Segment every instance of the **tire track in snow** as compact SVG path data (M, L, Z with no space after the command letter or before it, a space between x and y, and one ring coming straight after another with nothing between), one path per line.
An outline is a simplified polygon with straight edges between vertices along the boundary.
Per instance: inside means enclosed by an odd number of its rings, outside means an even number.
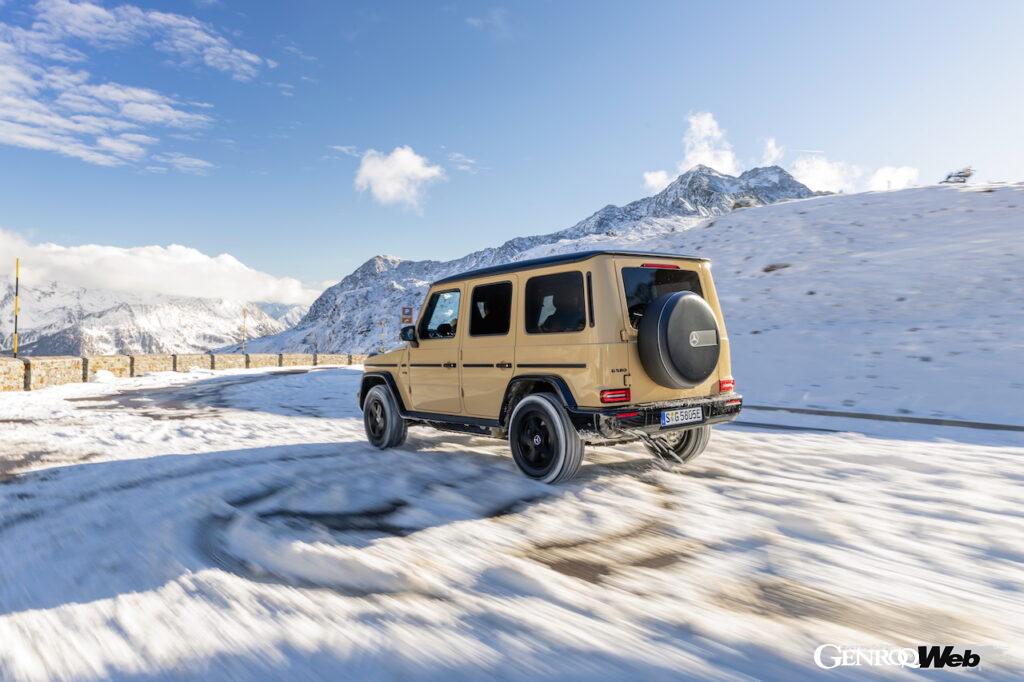
M294 575L279 575L232 553L223 535L241 513L252 513L260 522L282 520L297 531L314 527L321 528L339 536L352 533L411 539L434 526L401 525L391 520L394 515L412 506L427 493L439 487L454 486L452 482L442 478L427 481L422 485L407 492L403 497L375 502L360 509L337 512L308 512L279 507L258 512L249 512L250 508L268 500L287 490L291 486L275 486L246 497L225 501L235 510L230 514L210 515L198 524L195 543L199 553L215 566L244 578L263 583L276 583L304 589L327 589L350 596L367 596L375 594L394 594L402 591L387 589L353 589L335 585L326 585ZM558 490L553 488L550 493L519 497L482 510L477 517L453 519L444 522L469 522L512 517L533 504L545 501L557 496ZM350 480L360 475L379 476L378 465L374 463L354 466L346 477ZM476 476L459 476L456 483L460 486L469 488L490 478L493 472L486 471ZM347 546L343 539L339 538L338 546Z
M296 462L339 457L343 457L345 453L331 452L304 456L290 455L254 461L227 462L215 465L205 464L184 472L170 472L149 476L118 484L94 489L76 496L57 505L21 513L0 522L0 533L28 521L40 518L44 513L64 511L76 505L85 503L107 494L129 491L156 484L221 473L229 470L263 466L285 462ZM31 473L20 476L16 481L21 484L28 484L52 479L58 473L54 471L45 471L38 474Z

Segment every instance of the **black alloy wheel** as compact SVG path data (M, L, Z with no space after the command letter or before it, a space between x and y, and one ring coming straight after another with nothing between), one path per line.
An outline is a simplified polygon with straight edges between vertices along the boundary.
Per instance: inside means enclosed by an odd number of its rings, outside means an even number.
M541 478L547 474L555 460L556 451L559 446L557 434L547 415L541 408L530 406L522 416L521 429L518 435L519 452L521 456L520 466L527 475L536 478Z
M383 442L387 428L385 407L381 399L376 396L372 396L367 402L364 417L366 431L369 439L372 443L377 444Z
M379 449L385 449L400 446L405 442L407 434L407 424L400 412L393 396L389 389L383 385L377 385L369 390L363 404L365 432L370 443Z
M526 476L544 483L561 483L569 480L580 470L584 452L584 444L561 402L552 394L540 393L527 395L516 405L509 422L508 432L509 442L516 465Z

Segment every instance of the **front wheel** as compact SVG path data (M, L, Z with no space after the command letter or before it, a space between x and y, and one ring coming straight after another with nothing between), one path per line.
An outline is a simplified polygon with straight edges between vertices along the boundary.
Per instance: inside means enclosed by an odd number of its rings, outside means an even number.
M405 421L401 416L390 390L384 385L376 385L368 391L363 407L365 432L370 443L376 447L382 449L400 446L406 440L407 432L407 426Z
M514 460L519 469L527 476L545 483L559 483L571 479L578 471L582 462L584 446L575 428L572 424L563 406L551 395L542 393L527 396L516 405L509 422L508 436Z
M664 461L671 464L685 464L693 460L703 452L709 443L711 432L711 426L702 426L671 435L651 437L657 439L657 446L650 443L645 444L648 450Z

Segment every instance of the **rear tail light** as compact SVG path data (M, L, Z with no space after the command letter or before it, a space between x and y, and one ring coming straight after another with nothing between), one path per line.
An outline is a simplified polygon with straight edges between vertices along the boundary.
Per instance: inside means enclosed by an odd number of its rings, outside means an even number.
M719 393L725 393L732 392L735 388L735 379L723 379L719 381Z
M644 268L663 269L672 269L677 270L679 269L679 265L667 264L649 263L645 263L640 267Z
M602 390L600 393L600 401L603 403L617 403L630 402L631 398L631 390L628 388L622 388L620 389L612 389Z

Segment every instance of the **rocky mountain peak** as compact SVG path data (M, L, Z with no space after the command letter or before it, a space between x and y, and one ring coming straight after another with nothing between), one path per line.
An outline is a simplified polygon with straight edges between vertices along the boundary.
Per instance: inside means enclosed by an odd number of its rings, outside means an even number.
M385 322L383 340L390 343L397 335L399 309L404 306L419 306L430 283L442 277L477 268L528 258L550 250L573 250L577 248L593 248L593 244L577 247L578 241L644 233L687 225L692 225L707 217L727 213L739 206L755 206L812 196L812 192L778 166L750 170L738 177L723 174L707 166L698 165L683 173L661 192L623 206L608 205L571 227L548 234L514 238L497 247L481 250L455 260L445 262L404 260L393 256L376 255L322 294L297 326L282 333L251 342L252 351L361 352L377 349L381 344L380 320Z

